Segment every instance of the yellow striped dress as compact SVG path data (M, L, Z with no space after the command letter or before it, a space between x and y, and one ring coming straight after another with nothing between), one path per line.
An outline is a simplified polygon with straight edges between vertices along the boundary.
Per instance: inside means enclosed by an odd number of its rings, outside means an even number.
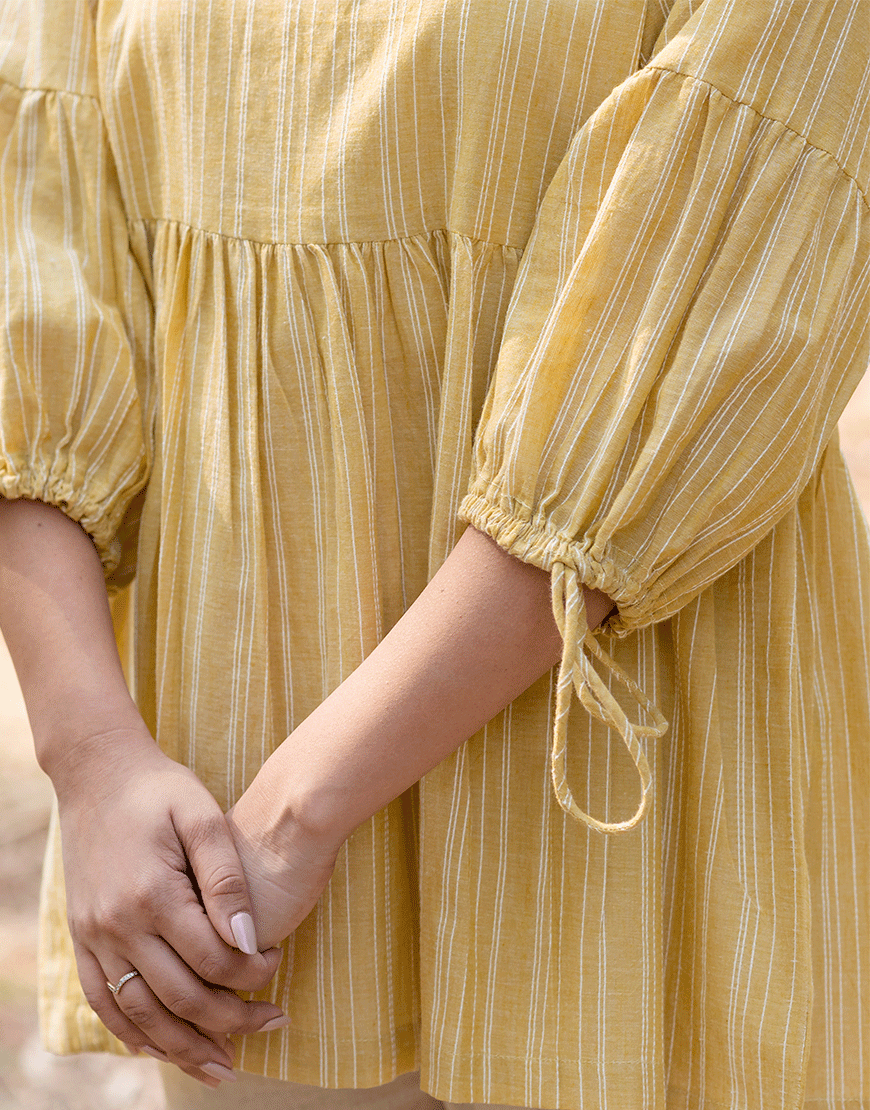
M240 1043L240 1069L324 1087L371 1087L419 1066L423 1090L443 1100L582 1110L865 1110L870 1104L870 681L870 546L836 440L836 420L870 359L870 0L1 0L0 9L0 158L3 267L0 301L0 492L54 503L85 527L102 553L130 682L145 719L166 752L193 768L224 806L237 800L269 753L365 658L421 591L469 523L549 573L565 644L563 662L347 841L326 894L291 939L271 992L293 1024ZM83 1000L66 931L56 832L51 835L44 885L40 1003L46 1045L57 1053L118 1048ZM607 590L619 609L599 635L581 635L580 585Z

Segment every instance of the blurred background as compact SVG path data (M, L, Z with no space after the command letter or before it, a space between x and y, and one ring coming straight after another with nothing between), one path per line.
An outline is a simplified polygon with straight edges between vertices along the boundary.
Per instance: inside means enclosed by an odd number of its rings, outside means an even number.
M161 1110L163 1104L153 1061L92 1054L60 1059L44 1052L39 1045L35 1001L37 912L40 872L52 787L35 763L23 702L5 646L0 639L0 765L7 771L0 781L0 1011L0 1110ZM869 372L840 422L841 441L867 514L870 518L870 376Z

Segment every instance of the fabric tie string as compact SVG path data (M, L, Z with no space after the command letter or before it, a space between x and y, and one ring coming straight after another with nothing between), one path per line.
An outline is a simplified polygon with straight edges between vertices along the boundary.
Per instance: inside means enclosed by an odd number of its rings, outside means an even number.
M630 830L642 821L648 808L652 778L646 755L639 741L643 738L660 738L667 730L668 722L641 689L603 649L588 627L582 584L576 568L557 561L552 570L552 596L554 617L563 640L563 653L558 677L556 710L551 761L551 771L554 790L561 808L572 817L603 833L614 834ZM603 822L583 812L576 803L567 781L567 727L572 697L575 688L580 702L598 720L619 734L630 754L639 774L642 794L637 811L629 820L618 822ZM594 667L593 656L631 693L640 708L648 714L654 723L650 725L635 724L630 720Z

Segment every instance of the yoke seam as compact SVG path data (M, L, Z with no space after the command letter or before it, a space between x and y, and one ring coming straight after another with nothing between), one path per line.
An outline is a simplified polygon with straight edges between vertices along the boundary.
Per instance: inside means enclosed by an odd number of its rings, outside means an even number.
M503 250L513 251L521 256L526 247L507 243L503 243L443 227L431 228L398 236L386 238L315 241L283 241L265 240L208 229L174 217L154 216L127 216L128 226L143 224L155 225L162 224L170 224L219 239L265 247L304 247L377 246L390 243L401 243L428 238L434 235L455 236L468 241Z

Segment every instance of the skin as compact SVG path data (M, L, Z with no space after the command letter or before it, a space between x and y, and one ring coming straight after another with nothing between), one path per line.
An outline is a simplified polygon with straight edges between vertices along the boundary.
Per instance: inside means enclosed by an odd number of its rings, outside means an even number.
M227 816L248 878L260 943L274 944L291 933L316 903L331 874L338 851L353 830L431 770L560 660L563 644L552 613L549 574L510 555L486 535L469 526L425 590L370 655L277 749ZM585 590L587 620L593 628L615 607L606 594Z
M160 752L130 696L116 648L100 560L88 535L57 508L38 502L0 500L0 624L21 683L40 764L50 777L58 797L70 928L84 994L105 1025L133 1051L157 1052L211 1087L232 1063L231 1034L253 1032L284 1017L271 1003L244 1002L233 992L260 990L272 979L281 957L271 946L285 939L313 908L332 874L339 850L353 830L422 777L558 662L563 646L552 614L549 574L508 554L487 536L469 526L425 590L373 652L280 746L226 816L195 775ZM239 952L230 922L239 912L253 915L259 953ZM614 607L608 596L586 589L587 620L595 627ZM114 998L106 986L134 967L141 972Z
M58 798L70 927L81 980L88 1000L105 1025L132 1050L161 1050L186 1071L212 1086L215 1081L200 1070L203 1064L233 1065L227 1034L253 1031L282 1013L270 1004L241 1002L234 990L259 990L272 979L281 953L244 955L236 949L230 922L235 913L252 911L243 870L222 810L196 776L162 754L151 737L127 689L114 639L101 563L89 536L58 509L35 501L0 500L0 625L22 687L39 762L52 781ZM116 982L134 966L142 973L113 998L104 981ZM197 879L203 904L199 903L187 872L188 863ZM206 987L204 980L227 989Z

